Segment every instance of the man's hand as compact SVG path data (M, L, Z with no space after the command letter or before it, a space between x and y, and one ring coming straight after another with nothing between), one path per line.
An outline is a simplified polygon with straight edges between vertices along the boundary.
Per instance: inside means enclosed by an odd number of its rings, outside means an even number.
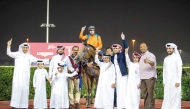
M112 83L111 88L115 88L115 84L113 84Z
M125 49L125 54L128 54L129 47Z
M138 83L137 88L140 89L141 85L139 84Z
M78 69L75 70L78 74L79 70Z
M51 81L53 80L50 78L48 78L49 83Z
M50 85L51 87L52 85L52 81L49 81Z
M87 64L88 67L92 67L93 65L92 66L93 62Z
M122 40L125 40L125 36L122 31L121 36Z
M10 47L12 43L12 38L7 42L7 46Z
M146 59L144 59L144 63L149 64L152 66L156 65L155 64L152 60L151 62L146 56Z
M36 89L36 87L33 88Z
M163 84L163 87L165 87L165 84Z
M85 25L84 27L82 27L81 31L84 31L86 27Z
M180 85L180 83L175 83L175 87L179 87Z
M146 58L145 60L144 58L144 63L147 63L145 64L149 63L149 61L147 57Z

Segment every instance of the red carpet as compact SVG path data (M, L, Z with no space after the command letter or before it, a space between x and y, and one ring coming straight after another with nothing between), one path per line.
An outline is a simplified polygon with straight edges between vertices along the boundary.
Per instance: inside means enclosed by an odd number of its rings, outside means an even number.
M11 109L10 105L9 107L10 102L11 101L0 101L0 109ZM190 101L182 101L182 108L180 109L190 109ZM155 103L155 109L161 109L162 100L156 100ZM85 101L87 101L83 98L82 97L80 104L80 109L86 109ZM33 100L30 100L29 103L29 108L27 109L33 109ZM141 102L140 109L143 109L143 100L141 100ZM93 105L92 104L90 109L93 109ZM49 105L49 101L48 99L48 103Z

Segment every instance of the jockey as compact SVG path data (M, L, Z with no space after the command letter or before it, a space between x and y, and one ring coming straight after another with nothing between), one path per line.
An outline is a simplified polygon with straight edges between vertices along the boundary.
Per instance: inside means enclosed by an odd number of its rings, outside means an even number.
M95 31L95 27L93 26L89 26L88 30L89 32L90 33L84 36L83 35L84 29L85 31L86 26L84 27L82 27L79 37L79 39L84 40L88 41L87 42L87 44L89 44L93 46L97 49L99 50L102 49L102 41L100 35L96 34Z
M88 30L89 32L89 34L85 35L83 35L84 29L85 31L86 26L84 27L82 27L79 37L79 39L80 39L86 42L86 43L91 45L95 47L97 51L98 50L102 49L102 41L100 35L99 35L95 33L95 27L93 26L89 26ZM79 58L80 57L81 57L82 52L84 48L84 46L80 49L80 50L78 54L75 58L75 60ZM84 42L82 43L84 44Z

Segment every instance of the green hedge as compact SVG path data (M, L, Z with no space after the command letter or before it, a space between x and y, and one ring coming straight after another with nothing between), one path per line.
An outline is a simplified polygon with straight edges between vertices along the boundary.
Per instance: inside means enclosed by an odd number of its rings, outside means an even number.
M8 66L4 66L0 67L0 101L6 100L10 100L11 99L11 95L12 79L14 67ZM182 100L190 100L190 67L185 67L183 68L182 83ZM163 99L163 94L162 77L162 67L157 67L158 78L157 79L155 87L155 98L158 99ZM37 67L33 67L31 68L30 89L30 93L29 98L32 99L34 98L34 91L32 83L34 71L36 68ZM47 82L47 97L50 98L51 88L49 82ZM86 96L85 94L84 83L83 86L81 93L81 97L85 97ZM95 92L94 89L92 95L95 96ZM46 68L47 70L49 69L47 68Z

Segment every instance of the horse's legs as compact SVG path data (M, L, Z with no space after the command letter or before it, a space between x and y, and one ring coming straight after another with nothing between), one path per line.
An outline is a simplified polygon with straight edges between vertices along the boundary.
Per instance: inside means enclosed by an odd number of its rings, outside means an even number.
M88 88L87 92L88 94L87 107L90 107L91 95L91 89L92 91L91 82L91 78L88 74L87 82L88 80Z
M98 82L98 80L96 80L95 92L95 94L96 94Z
M86 71L84 71L82 79L83 79L84 84L86 92L86 104L88 107L88 101L89 97L87 96L89 96L88 89L88 85L87 74L84 72Z
M93 104L94 103L93 100L92 92L94 85L94 78L93 77L89 80L91 80L90 89L90 93L89 91L90 95L90 103Z

